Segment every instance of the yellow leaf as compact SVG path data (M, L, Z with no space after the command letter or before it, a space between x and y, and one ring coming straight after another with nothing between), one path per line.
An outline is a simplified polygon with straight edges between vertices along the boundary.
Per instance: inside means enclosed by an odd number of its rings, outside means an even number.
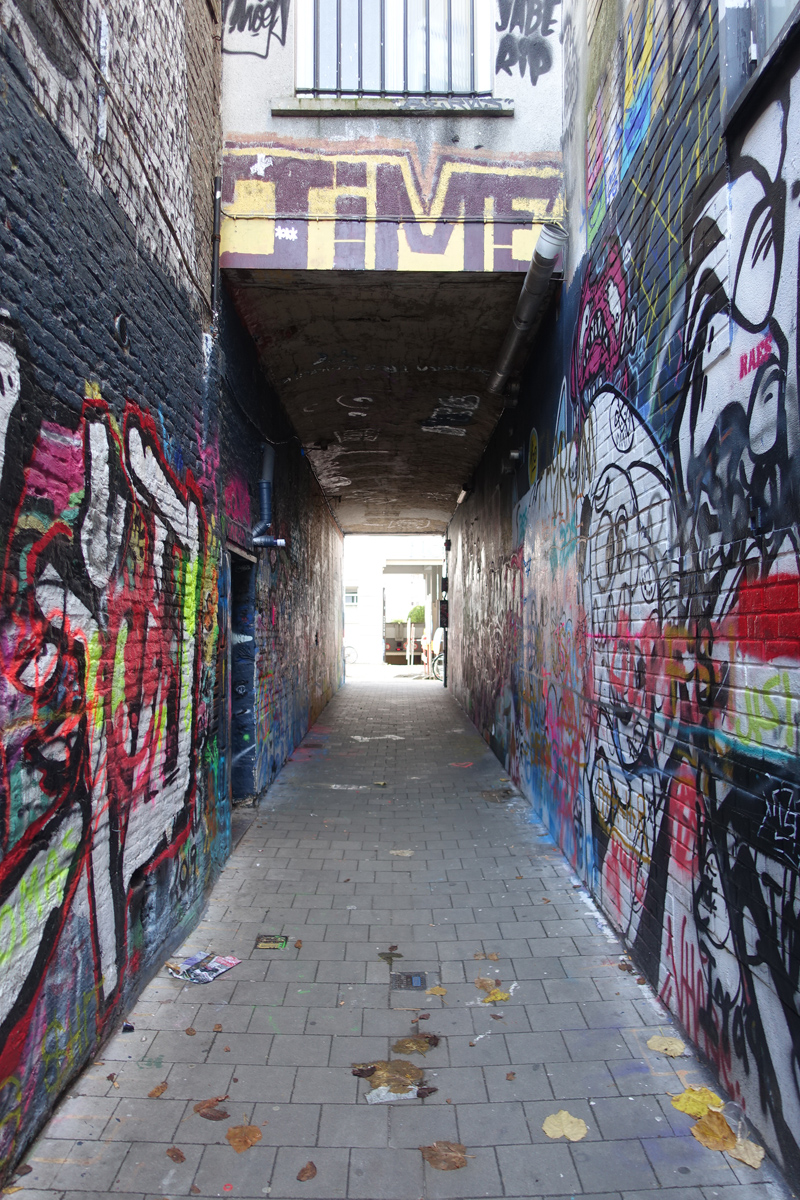
M164 1081L156 1086L147 1094L151 1098L157 1098L163 1095L168 1087L167 1081Z
M237 1153L242 1153L261 1140L262 1136L261 1130L256 1126L240 1125L242 1126L230 1127L226 1133L226 1138Z
M4 1195L9 1195L23 1190L23 1188L19 1186L9 1186L2 1189Z
M692 1135L703 1145L711 1150L724 1151L732 1151L736 1145L736 1137L722 1114L717 1111L709 1111L698 1120L691 1130Z
M434 986L426 990L426 995L443 996L447 994L447 989L441 986Z
M721 1110L725 1102L709 1088L688 1086L683 1093L671 1097L671 1103L677 1109L691 1116L699 1118L703 1116L711 1109Z
M728 1152L731 1156L755 1169L759 1168L765 1155L764 1148L746 1137L744 1138L737 1138L736 1145Z
M673 1037L666 1037L658 1035L654 1035L649 1038L647 1044L648 1048L670 1057L678 1057L684 1054L686 1047L681 1039Z
M482 999L482 1003L487 1004L502 1003L510 999L510 993L496 988L494 988L489 994Z
M566 1110L562 1110L547 1117L542 1126L543 1130L549 1138L554 1139L565 1137L571 1141L578 1141L583 1139L588 1131L588 1126L582 1119L574 1117Z

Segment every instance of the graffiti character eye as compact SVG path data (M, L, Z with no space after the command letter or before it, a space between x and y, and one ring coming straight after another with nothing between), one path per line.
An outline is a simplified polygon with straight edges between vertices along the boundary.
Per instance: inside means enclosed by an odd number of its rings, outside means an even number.
M617 334L619 334L622 314L622 303L619 289L613 280L609 280L606 290L606 294L609 308Z
M751 173L735 181L732 187L732 207L749 214L741 234L733 295L733 308L736 322L753 333L763 329L773 308L778 276L773 210L760 183ZM733 259L737 257L737 229L732 239Z
M51 678L58 662L58 648L52 643L43 642L36 650L25 655L16 671L16 677L17 685L23 690L34 693L42 689Z
M589 327L590 319L590 307L587 303L583 310L580 331L579 344L583 345Z

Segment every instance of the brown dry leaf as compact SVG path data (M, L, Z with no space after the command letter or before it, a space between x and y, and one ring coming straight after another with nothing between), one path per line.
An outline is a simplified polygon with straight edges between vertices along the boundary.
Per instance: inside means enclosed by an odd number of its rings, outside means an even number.
M485 953L481 952L476 952L473 956L474 960L484 960L486 957Z
M221 1023L218 1023L213 1026L213 1031L216 1032L221 1032L223 1031L223 1027Z
M192 1027L187 1027L185 1030L185 1034L188 1036L196 1036L196 1030Z
M224 1048L223 1046L223 1052L230 1052L230 1048L229 1046L225 1046Z
M746 1137L744 1138L737 1138L734 1148L728 1152L731 1156L738 1160L755 1169L759 1168L765 1155L764 1148Z
M226 1095L213 1097L200 1101L193 1106L193 1110L205 1119L213 1121L220 1121L229 1117L229 1113L218 1106L229 1097Z
M297 939L294 944L294 948L298 950L302 948L302 939Z
M372 1063L353 1063L353 1073L366 1071L371 1067L375 1067L368 1076L372 1090L386 1085L393 1094L406 1094L423 1082L423 1070L406 1060L398 1059L392 1061L384 1060L376 1060Z
M638 976L636 980L637 984L642 985L646 983L646 979L642 976Z
M438 1091L438 1088L434 1086L425 1086L417 1088L417 1098L424 1099Z
M179 1147L173 1146L167 1149L166 1154L174 1163L181 1163L185 1161L185 1155Z
M296 1177L298 1181L304 1182L314 1178L317 1174L317 1169L314 1163L310 1159L302 1169L298 1173Z
M190 1194L195 1195L201 1194L201 1190L196 1184L192 1184L190 1188Z
M551 902L549 898L545 897L542 898L543 903L549 903Z
M426 1054L429 1049L433 1048L439 1044L439 1039L437 1035L433 1034L429 1034L403 1038L399 1039L392 1047L393 1052L401 1054L414 1053Z
M500 988L494 988L487 996L483 998L481 1002L484 1004L504 1003L510 999L510 993L499 989Z
M562 1109L546 1118L542 1126L543 1131L549 1138L554 1139L565 1137L570 1141L578 1141L583 1139L588 1131L588 1126L582 1119L574 1117L566 1110Z
M506 1077L507 1081L511 1081L515 1080L516 1077L515 1072L511 1071L507 1073Z
M109 1074L106 1077L108 1081L115 1082L116 1078L116 1073L113 1072Z
M443 1141L436 1141L432 1145L419 1147L424 1159L434 1168L440 1170L456 1170L465 1167L467 1163L466 1147L462 1144Z
M23 1164L18 1167L14 1173L16 1177L22 1177L28 1174L32 1173L33 1168L28 1164Z
M493 1013L489 1015L491 1016L491 1018L497 1021L502 1020L504 1019L502 1015L503 1014L497 1014Z
M237 1153L242 1153L257 1143L262 1140L262 1133L259 1127L251 1125L242 1125L229 1128L226 1133L226 1139Z
M426 995L443 996L447 994L447 989L441 986L434 986L426 990Z
M167 1089L168 1085L167 1081L165 1080L153 1088L148 1094L149 1098L157 1098L163 1095Z
M493 961L499 961L499 955L495 952L491 952L486 955L486 959Z
M430 1019L430 1012L425 1012L418 1015L417 1020L426 1020Z
M684 1054L686 1047L681 1039L674 1037L666 1037L658 1035L653 1035L648 1039L647 1044L648 1048L670 1057L678 1057Z
M703 1116L711 1109L719 1110L723 1108L724 1102L719 1096L708 1088L689 1086L680 1094L671 1097L672 1106L690 1116L698 1118Z
M478 976L475 980L475 987L488 993L501 984L501 980L488 977Z
M398 949L398 944L394 944L389 946L388 951L389 949L389 953L393 953L397 951Z
M697 1121L691 1130L692 1135L703 1145L711 1150L732 1151L736 1145L736 1137L722 1113L715 1111L709 1111Z

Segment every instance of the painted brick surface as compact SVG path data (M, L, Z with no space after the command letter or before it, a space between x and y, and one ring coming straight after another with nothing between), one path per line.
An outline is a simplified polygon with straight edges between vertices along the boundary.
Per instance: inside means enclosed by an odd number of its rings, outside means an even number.
M595 4L588 22L576 3L565 7L565 166L572 245L569 280L534 349L517 410L504 418L470 496L451 523L451 674L454 691L520 784L632 950L635 959L792 1177L800 1170L800 991L800 771L797 766L800 689L797 329L798 187L791 154L798 143L798 59L783 62L725 143L720 125L717 7L702 0L677 6L634 0L620 23ZM509 449L525 448L524 465L502 475Z
M174 236L159 225L135 160L127 161L132 177L118 187L90 163L87 116L65 127L55 95L45 94L52 58L70 44L37 24L47 7L31 4L25 24L0 33L0 254L0 662L0 1172L16 1161L71 1079L112 1029L147 978L194 922L230 848L232 743L227 710L231 543L248 550L264 436L279 442L275 533L288 539L287 549L256 567L260 587L274 586L281 640L258 664L259 734L270 746L257 786L263 786L340 682L341 538L233 312L223 303L218 326L205 326L196 289L178 286ZM140 112L152 125L154 154L165 153L164 197L186 247L208 223L177 166L188 161L185 140L187 101L185 83L174 113ZM143 24L139 85L159 90L161 66ZM166 72L183 69L183 11L175 5L181 41L163 45ZM329 580L324 621L306 586L315 573ZM68 97L88 103L83 61L75 58ZM123 347L114 320L121 312L129 318L128 345Z

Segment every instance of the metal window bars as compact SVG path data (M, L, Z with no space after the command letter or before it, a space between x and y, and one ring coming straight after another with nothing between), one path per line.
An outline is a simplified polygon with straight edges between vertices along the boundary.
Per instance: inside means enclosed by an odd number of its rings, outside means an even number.
M489 96L492 91L492 61L493 25L490 0L297 0L297 92L319 96Z

